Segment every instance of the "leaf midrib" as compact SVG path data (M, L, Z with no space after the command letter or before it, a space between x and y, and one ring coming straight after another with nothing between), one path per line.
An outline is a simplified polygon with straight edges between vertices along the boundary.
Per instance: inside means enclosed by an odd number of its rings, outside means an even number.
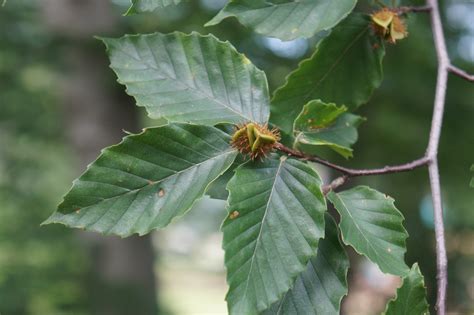
M244 290L244 294L243 298L244 300L246 296L248 291L248 287L250 282L250 278L253 268L254 258L255 260L257 250L260 243L261 237L262 232L266 217L269 211L269 206L275 189L277 179L281 171L283 165L286 161L286 159L280 159L277 171L275 175L275 178L270 193L262 220L259 233L257 237L257 238L254 251L252 254L252 259L250 263L249 272L246 281L246 286Z
M305 95L304 100L308 100L309 96L314 93L314 92L319 86L329 75L336 68L346 55L348 52L369 29L369 26L367 26L355 37L353 41L350 42L348 46L347 46L339 57L323 76L316 83L310 91Z
M335 194L334 194L340 201L342 204L344 208L344 209L351 218L354 223L355 226L362 236L366 242L369 247L373 250L377 257L379 257L379 256L376 249L375 249L366 237L365 235L355 220L352 214L348 209L348 208L343 200L339 195ZM343 238L345 239L344 235L343 233Z
M339 64L344 57L345 57L348 52L356 43L368 30L370 26L367 26L360 32L353 41L349 43L349 45L345 48L343 52L335 62L331 66L328 70L314 85L303 97L303 102L307 101L312 98L309 96L314 93L322 82L326 79ZM274 100L278 96L279 92L284 89L289 85L288 80L285 85L276 90ZM294 73L302 68L307 63L311 62L311 58L304 61L301 65ZM301 95L297 95L292 98L299 98ZM319 47L318 50L315 54L317 54L321 51Z
M256 122L242 113L238 112L227 104L223 103L220 99L214 97L201 90L197 89L196 86L191 86L183 82L178 80L178 77L174 78L168 75L165 71L161 71L161 69L150 64L141 58L137 58L122 49L120 49L124 54L137 61L142 63L146 66L156 71L166 77L171 81L179 84L194 91L198 94L203 95L207 99L208 99L212 102L218 103L230 111L243 118L249 121ZM154 54L148 42L149 41L145 41L148 48L152 53L154 59ZM137 51L137 47L133 44L132 47ZM172 64L173 70L176 73L174 64ZM189 63L186 61L187 66L189 67ZM137 52L137 55L140 56L141 55ZM222 44L220 41L218 44ZM244 104L240 104L241 107Z
M128 194L133 194L138 192L146 187L158 185L164 181L178 175L191 169L198 167L203 164L207 162L224 156L228 154L238 152L234 149L230 150L224 151L220 154L196 164L194 164L189 167L174 173L157 181L156 181L151 184L147 184L138 188L122 193L112 197L102 199L101 201L84 207L80 208L81 212L85 209L96 206L102 203L118 198L122 197ZM128 174L136 175L131 173L125 172ZM94 182L96 181L88 181L90 182ZM68 212L67 214L72 212ZM83 180L78 179L81 181Z

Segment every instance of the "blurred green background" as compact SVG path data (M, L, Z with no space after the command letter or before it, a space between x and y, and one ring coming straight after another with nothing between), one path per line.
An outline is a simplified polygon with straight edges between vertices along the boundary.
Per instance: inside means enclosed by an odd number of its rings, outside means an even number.
M176 314L225 314L225 273L219 225L225 215L224 202L205 198L187 217L148 237L123 240L65 228L61 226L40 226L41 222L52 212L71 183L98 154L102 147L118 142L124 133L163 122L149 120L125 93L109 68L103 45L92 36L119 36L125 33L169 32L174 31L213 33L219 38L230 41L268 75L272 91L279 86L301 58L310 55L320 37L284 42L254 34L231 19L216 27L202 27L226 2L221 0L197 0L155 13L129 17L121 16L129 4L127 0L8 0L0 10L0 315L103 314L107 315ZM360 140L355 148L355 158L347 161L331 156L335 162L356 167L376 167L408 161L423 155L428 139L436 74L436 61L428 16L422 13L408 17L410 36L396 45L387 47L384 83L360 112L369 119L360 127ZM474 190L468 187L471 176L469 169L474 162L474 85L452 75L449 81L446 112L439 155L447 229L447 244L449 259L449 314L474 314ZM425 276L431 305L434 304L436 285L433 222L427 171L420 169L411 173L358 179L350 184L367 184L395 197L398 208L404 213L409 234L407 259L409 264L418 261ZM351 253L350 294L344 301L343 315L378 315L399 284L398 279L381 274L373 265ZM444 0L441 5L450 55L454 64L474 73L474 1ZM361 1L358 10L370 12L367 2ZM422 1L407 1L403 4L422 4ZM328 170L320 169L327 176L331 176Z

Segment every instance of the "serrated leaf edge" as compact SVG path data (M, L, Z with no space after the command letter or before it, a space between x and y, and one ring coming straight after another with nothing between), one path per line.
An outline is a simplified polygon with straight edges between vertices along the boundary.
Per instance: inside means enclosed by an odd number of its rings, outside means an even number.
M101 158L105 150L120 146L126 139L142 135L149 129L156 129L169 126L169 124L157 127L151 127L143 128L141 132L136 134L129 134L123 138L119 143L101 149L98 157L93 161L87 165L86 170L77 177L72 183L73 183L69 190L65 193L61 199L62 201L73 189L75 184L83 175L87 173L94 163ZM195 199L191 205L184 211L182 215L175 216L169 224L171 224L188 213L192 209L195 204L205 196L207 191L211 184L221 176L231 167L233 163L230 163L229 167L225 169L213 180L206 186L201 196ZM56 219L57 215L64 215L56 209L47 219L40 224L40 226L51 224L60 224L68 227L81 228L80 226L71 225ZM115 235L120 237L123 239L135 234L139 236L143 236L158 228L154 228L147 232L134 232L127 234L119 234L107 232L103 233L99 230L92 228L88 228L89 231L98 232L107 235ZM230 150L223 152L219 157L225 154L236 153L236 158L238 151L229 147ZM210 159L201 163L193 165L185 170L179 171L182 172L210 160ZM142 187L132 191L137 191L144 188ZM186 124L180 123L184 125L196 125L194 124ZM120 195L108 199L110 199L122 196ZM171 176L177 175L176 173Z
M229 49L239 57L244 64L250 64L256 69L254 70L265 77L265 90L269 92L268 78L266 77L266 73L255 65L250 60L246 55L238 51L232 43L228 40L223 41L219 39L211 33L204 35L198 32L194 31L190 33L186 33L178 31L175 31L170 33L163 33L157 32L145 34L126 34L117 38L96 36L95 38L103 42L106 48L107 55L110 55L110 42L114 41L118 41L131 38L151 37L160 35L163 36L169 36L173 35L179 37L190 37L197 36L203 38L210 38L216 41L218 44L227 45ZM257 121L245 116L241 113L237 112L226 104L222 103L224 107L241 117L246 119L242 121L264 124L268 122L270 117L270 113L266 116L266 121ZM154 115L147 112L147 115L151 118L155 119L164 118L170 123L185 123L192 124L192 123L179 120L173 120L161 114L157 115ZM112 63L109 63L109 68L115 73L117 78L116 81L121 85L126 87L126 84L119 78L117 71L113 70ZM135 100L135 104L140 107L146 107L145 105L137 102L134 96L129 93L127 87L124 91ZM222 121L217 122L213 125L222 124L227 124L230 122L222 120ZM270 107L271 97L270 92L268 98L268 110Z
M340 223L338 225L338 229L342 232L340 233L343 243L347 246L349 246L354 249L355 252L360 255L366 257L372 262L366 255L362 253L353 246L353 245L346 241L345 237L340 228ZM385 195L385 197L393 206L396 210L401 216L403 220L401 221L403 222L405 218L404 217L400 210L397 209L394 204L395 200L389 196ZM368 186L362 185L356 187L365 188L366 188L372 191L378 192L379 191L373 189ZM408 239L409 236L408 232L405 228L402 224L403 233L404 231ZM339 200L340 199L334 191L330 191L327 195L331 194L337 196ZM406 271L403 276L406 276L410 270L408 267ZM390 274L385 272L381 270L381 272L385 273L386 274ZM379 265L377 263L373 262L374 264ZM405 254L406 252L406 247L404 252Z

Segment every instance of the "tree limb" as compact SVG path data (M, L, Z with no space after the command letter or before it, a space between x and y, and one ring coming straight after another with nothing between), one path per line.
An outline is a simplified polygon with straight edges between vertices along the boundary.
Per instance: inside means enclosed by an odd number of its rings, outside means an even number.
M437 302L435 307L438 315L445 315L446 311L447 267L447 258L445 242L442 201L437 156L444 112L448 75L451 66L448 54L437 0L426 0L431 7L431 21L435 46L438 62L438 75L437 79L432 122L427 151L427 155L431 161L429 165L430 182L432 194L436 243L437 269Z

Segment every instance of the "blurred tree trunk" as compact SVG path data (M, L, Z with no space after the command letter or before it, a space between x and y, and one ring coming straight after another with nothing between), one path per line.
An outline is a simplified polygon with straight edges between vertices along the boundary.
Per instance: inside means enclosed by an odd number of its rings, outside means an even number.
M124 93L111 88L112 76L104 50L98 41L92 39L93 35L113 32L117 24L109 0L42 0L40 5L45 22L65 43L63 50L67 69L67 73L58 89L59 95L63 100L66 124L64 129L70 143L77 154L78 170L83 171L88 163L92 162L104 147L119 142L124 134L122 130L136 131L138 127L138 117L135 107ZM80 231L79 237L91 250L93 274L88 282L91 286L89 290L92 313L103 315L150 315L158 313L156 298L155 279L153 269L154 256L150 237L133 237L125 239Z

